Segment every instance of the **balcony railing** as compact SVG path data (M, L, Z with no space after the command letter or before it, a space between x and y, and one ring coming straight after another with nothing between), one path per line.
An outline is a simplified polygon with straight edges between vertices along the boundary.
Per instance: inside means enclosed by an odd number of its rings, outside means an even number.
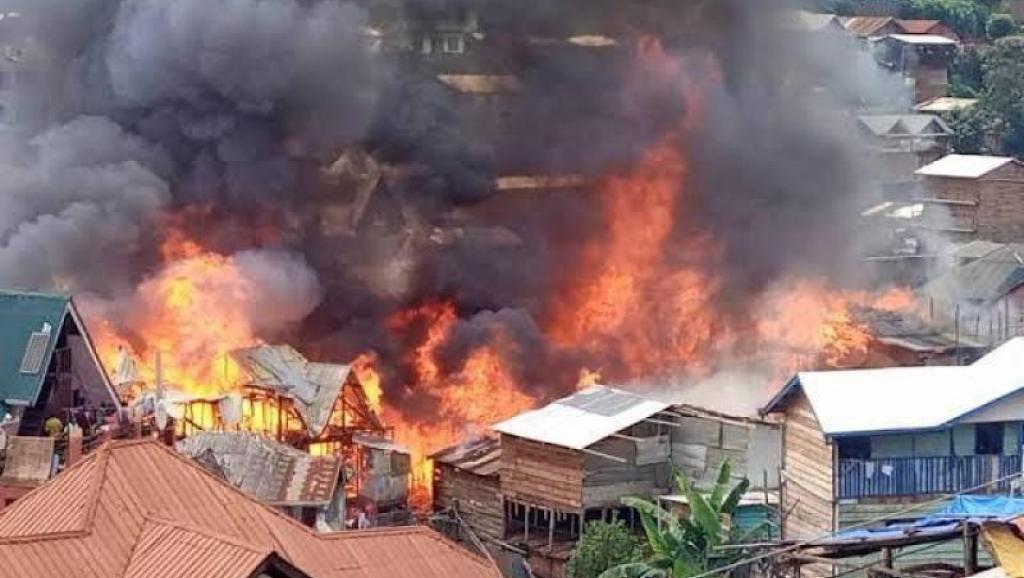
M1006 478L1021 472L1021 456L980 455L976 456L957 456L867 459L840 459L836 474L837 498L844 499L880 496L906 496L950 493L967 491L986 493L1009 490L1010 480Z

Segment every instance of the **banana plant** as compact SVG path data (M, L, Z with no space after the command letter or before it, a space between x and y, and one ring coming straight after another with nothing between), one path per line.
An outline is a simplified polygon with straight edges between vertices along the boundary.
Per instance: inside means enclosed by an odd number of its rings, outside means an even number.
M646 561L619 565L604 572L599 578L689 578L726 565L735 560L738 554L728 554L717 548L729 542L730 530L728 519L732 515L749 486L749 481L744 479L731 487L731 464L724 460L719 469L715 485L710 493L705 494L697 490L689 478L682 472L676 472L674 476L678 492L686 497L689 507L689 513L684 517L673 514L651 501L638 498L623 498L623 504L633 508L639 513L651 553Z

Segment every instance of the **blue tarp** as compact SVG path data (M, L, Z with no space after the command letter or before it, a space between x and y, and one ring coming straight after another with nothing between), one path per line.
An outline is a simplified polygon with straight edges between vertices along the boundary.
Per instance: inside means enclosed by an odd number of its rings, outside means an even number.
M816 543L822 545L855 542L885 541L906 537L924 537L938 535L956 531L964 521L978 523L986 520L1014 518L1024 514L1024 498L1015 498L1000 496L964 495L954 497L952 501L943 508L933 513L914 520L895 520L883 526L864 528L859 528L838 532L832 537Z

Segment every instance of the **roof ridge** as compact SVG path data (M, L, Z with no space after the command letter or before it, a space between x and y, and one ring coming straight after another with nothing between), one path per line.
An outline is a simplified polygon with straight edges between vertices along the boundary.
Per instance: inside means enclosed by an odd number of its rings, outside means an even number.
M109 464L111 448L108 442L94 452L96 462L95 466L96 470L93 475L88 491L85 497L86 501L86 510L83 517L83 529L91 531L94 521L99 502L100 493L106 479L106 475Z
M130 440L134 443L127 443L117 447L137 445L149 445L155 447L199 472L205 477L223 486L231 492L241 497L275 516L285 522L313 537L317 537L316 533L311 529L283 513L253 497L207 470L200 465L194 460L177 452L154 439L147 439L140 441Z
M178 521L151 514L145 514L146 526L153 525L166 526L196 534L223 542L230 545L245 549L258 554L268 554L278 552L274 549L261 547L260 546L242 541L234 537L202 527L190 526Z
M57 532L44 532L4 537L0 537L0 545L9 545L29 542L50 541L55 541L67 539L87 537L91 534L90 530L81 529L79 530Z

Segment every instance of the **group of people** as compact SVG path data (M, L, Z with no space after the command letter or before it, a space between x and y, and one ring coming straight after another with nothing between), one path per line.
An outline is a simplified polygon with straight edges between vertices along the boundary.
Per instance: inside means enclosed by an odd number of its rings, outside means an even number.
M72 427L77 428L83 437L90 437L105 430L111 430L130 418L125 410L109 403L104 403L97 407L86 405L67 410L67 419L62 418L59 414L53 414L44 421L44 433L49 437L61 437L70 435Z

